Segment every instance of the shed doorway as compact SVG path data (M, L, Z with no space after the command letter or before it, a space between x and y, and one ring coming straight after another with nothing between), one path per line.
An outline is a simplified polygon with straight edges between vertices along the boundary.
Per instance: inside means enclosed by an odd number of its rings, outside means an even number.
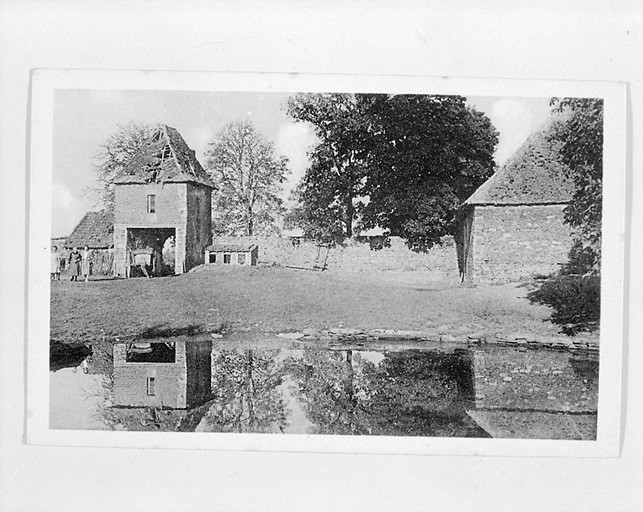
M127 228L126 263L126 277L145 277L175 275L176 267L176 228Z

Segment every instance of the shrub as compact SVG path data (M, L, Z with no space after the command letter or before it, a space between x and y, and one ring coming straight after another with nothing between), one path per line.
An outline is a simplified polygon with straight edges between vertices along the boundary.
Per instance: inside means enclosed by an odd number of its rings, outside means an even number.
M581 332L595 331L598 327L600 319L600 277L595 275L580 276L576 275L560 275L544 282L540 289L530 292L527 296L530 301L551 306L554 310L551 317L551 321L562 326L562 331L569 336Z

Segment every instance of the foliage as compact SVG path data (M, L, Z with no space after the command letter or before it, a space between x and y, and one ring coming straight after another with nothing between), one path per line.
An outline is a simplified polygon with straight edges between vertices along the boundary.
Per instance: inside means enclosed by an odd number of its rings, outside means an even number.
M213 229L215 234L240 235L266 234L274 231L277 217L284 214L283 202L279 195L288 172L286 156L276 156L274 146L258 133L250 121L228 123L210 143L206 155L206 169L217 188L213 193Z
M528 295L529 301L551 306L554 310L550 321L562 326L563 333L570 335L585 331L595 331L600 325L600 258L602 209L603 103L602 99L570 98L553 98L551 103L555 111L563 114L562 118L555 126L550 140L558 146L558 158L564 165L575 186L574 194L570 203L565 209L565 222L575 228L578 236L569 254L569 260L558 275L545 281L538 290L532 292Z
M114 204L114 187L113 182L123 171L125 166L134 155L144 144L152 133L153 126L131 122L124 125L118 125L118 129L103 143L99 147L95 155L94 171L97 177L98 185L89 191L97 196L99 202L108 210L113 210Z
M457 96L401 95L375 95L369 104L368 115L374 126L375 143L371 152L370 173L365 191L371 199L364 211L364 224L366 228L378 226L389 230L390 234L403 237L411 249L422 252L439 243L444 235L452 234L455 227L455 215L458 208L494 171L493 152L498 140L498 134L487 117L465 105L465 98Z
M364 97L360 95L331 93L327 94L299 94L288 99L287 111L291 118L312 124L319 142L310 155L311 163L293 196L301 205L293 214L291 218L297 221L307 237L318 239L330 237L337 240L346 237L351 238L356 212L356 200L363 192L364 180L367 173L367 156L369 147L368 122L361 104Z
M391 234L405 238L410 248L420 251L426 250L455 228L455 211L472 192L494 172L493 152L499 137L487 117L465 105L465 97L451 96L361 94L300 94L289 100L288 113L295 119L311 123L320 141L311 154L311 164L295 195L302 205L296 216L306 233L312 235L324 232L333 237L352 237L352 222L358 215L365 229L381 226Z
M287 367L295 382L295 395L303 402L307 417L314 425L314 434L371 434L370 417L365 405L368 401L370 394L364 372L355 371L352 351L332 351L309 348L304 348L303 358L290 358L287 363ZM374 370L373 364L365 361L364 366L367 370Z
M551 317L551 321L561 326L564 333L568 335L573 335L583 331L587 332L596 330L599 326L600 316L600 277L595 275L559 275L544 282L539 289L528 293L529 301L551 306L554 310Z
M304 404L307 418L314 424L314 433L324 434L417 435L454 435L461 436L480 435L480 431L471 425L464 411L464 402L470 398L473 388L471 363L458 355L415 351L386 353L378 365L362 358L361 353L350 350L334 351L306 348L302 358L291 358L287 365L295 383L295 394Z
M591 247L584 247L582 241L577 239L570 250L568 256L568 261L563 266L560 273L562 275L583 275L592 273L596 260L596 255L594 251Z
M558 157L568 170L569 176L575 184L575 190L572 201L565 209L565 222L578 230L584 248L594 255L593 269L598 272L600 260L602 208L603 144L603 100L582 98L553 98L551 103L555 111L566 113L565 119L557 124L551 138L560 145Z
M224 432L271 432L273 428L286 426L286 412L282 394L278 387L282 382L284 371L283 365L276 359L276 351L247 349L243 351L221 350L213 360L212 372L213 378L212 386L213 401L205 417L207 423L217 431Z

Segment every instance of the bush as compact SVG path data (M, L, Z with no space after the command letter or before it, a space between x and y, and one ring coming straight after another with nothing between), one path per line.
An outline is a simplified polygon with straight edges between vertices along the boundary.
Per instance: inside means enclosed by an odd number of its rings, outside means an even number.
M596 253L591 247L583 247L581 240L576 240L568 255L569 261L562 267L560 274L563 275L582 275L591 273L595 270L598 260Z
M580 276L576 275L561 275L545 281L539 289L531 292L527 296L530 301L551 306L554 310L550 321L562 326L562 331L569 336L582 332L594 331L598 328L600 319L600 277L595 275Z

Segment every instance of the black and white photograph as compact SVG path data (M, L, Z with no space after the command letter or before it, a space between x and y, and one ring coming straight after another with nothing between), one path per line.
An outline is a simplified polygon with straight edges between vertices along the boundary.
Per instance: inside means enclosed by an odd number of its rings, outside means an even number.
M631 512L643 504L643 315L643 224L643 8L638 1L378 0L341 2L299 1L1 0L0 9L0 237L5 257L0 268L0 511L268 511Z
M48 428L54 430L300 435L299 446L314 435L387 437L597 441L600 390L604 97L575 96L498 96L423 92L274 91L85 89L53 88L51 219L49 291L50 300Z

